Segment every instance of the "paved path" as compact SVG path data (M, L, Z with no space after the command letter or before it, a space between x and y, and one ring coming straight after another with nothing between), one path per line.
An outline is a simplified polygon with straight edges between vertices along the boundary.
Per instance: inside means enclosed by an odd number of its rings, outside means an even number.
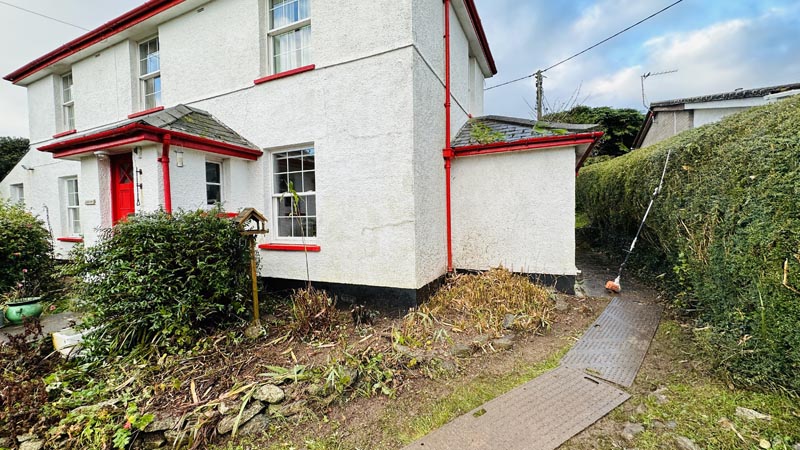
M41 318L42 332L44 336L49 338L50 334L72 326L78 321L78 317L75 313L69 312L55 314L42 316ZM8 335L16 335L24 332L24 326L20 325L16 325L12 326L7 324L6 326L0 329L0 344L8 342Z
M449 450L553 450L607 414L631 396L619 387L631 386L652 340L661 317L661 306L639 294L636 289L630 288L611 301L606 309L562 360L560 366L454 420L404 449ZM599 270L595 259L580 266L584 269L584 279L591 295L603 294L594 284L605 283L605 270Z

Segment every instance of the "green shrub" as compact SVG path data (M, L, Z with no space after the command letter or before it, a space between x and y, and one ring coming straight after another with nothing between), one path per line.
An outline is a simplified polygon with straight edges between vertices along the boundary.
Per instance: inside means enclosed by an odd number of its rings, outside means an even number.
M710 339L719 362L739 383L762 387L769 386L800 392L800 295L797 291L800 286L800 96L774 104L752 109L729 117L718 123L688 131L658 144L585 169L578 178L577 197L579 207L588 215L596 239L619 247L620 240L630 242L656 185L668 150L673 151L663 193L655 204L635 253L638 262L660 272L666 271L675 290L677 304L689 310L696 310L701 321L713 330ZM784 286L785 264L787 282Z
M86 341L93 355L126 353L141 345L153 346L170 351L188 348L205 332L229 324L236 314L243 312L249 290L249 245L234 224L212 212L197 211L171 215L161 212L136 216L102 233L100 242L94 246L77 252L69 271L80 278L78 292L88 311L83 325L87 328L99 327Z
M13 205L0 199L0 295L8 295L22 284L23 295L37 295L51 287L54 265L52 250L51 238L42 221L36 218L26 211L19 205Z

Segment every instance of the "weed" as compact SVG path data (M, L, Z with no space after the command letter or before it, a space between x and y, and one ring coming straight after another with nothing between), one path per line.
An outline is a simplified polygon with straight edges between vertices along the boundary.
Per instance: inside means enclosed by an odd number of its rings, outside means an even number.
M322 333L331 330L333 326L337 321L339 313L336 309L336 298L331 296L325 291L311 287L295 291L292 296L292 319L289 326L292 332L297 335L303 337L307 336L312 333Z

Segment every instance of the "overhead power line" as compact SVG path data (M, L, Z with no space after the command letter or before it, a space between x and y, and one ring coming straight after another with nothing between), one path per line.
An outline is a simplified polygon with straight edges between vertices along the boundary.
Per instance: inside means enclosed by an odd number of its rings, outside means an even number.
M662 13L684 1L685 0L678 0L673 3L616 33L577 53L554 64L540 71L543 73L571 60L591 50L616 37L645 22L650 19ZM485 90L489 90L504 86L534 77L537 73L534 73L506 82L486 88Z
M0 4L1 4L32 14L66 25L86 31L90 31L90 30L81 26L70 23L44 14L21 7L5 1L0 0Z

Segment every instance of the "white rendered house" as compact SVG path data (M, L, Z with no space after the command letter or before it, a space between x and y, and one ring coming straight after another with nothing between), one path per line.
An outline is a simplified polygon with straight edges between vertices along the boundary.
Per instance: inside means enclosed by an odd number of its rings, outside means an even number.
M376 0L372 2L329 2L321 0L153 0L41 57L4 78L28 90L31 150L0 184L0 195L24 200L26 207L49 223L62 256L77 242L96 243L99 229L110 227L119 219L136 212L203 208L218 204L231 213L253 206L270 218L270 231L260 242L263 275L271 287L291 286L306 277L305 251L309 252L310 276L316 284L346 295L387 305L414 305L451 269L481 270L500 265L536 276L569 292L574 281L574 174L600 133L580 129L563 134L535 133L531 123L512 118L482 117L484 81L497 71L473 0ZM500 142L479 145L469 132L478 121L504 134ZM299 215L291 209L289 185L302 197Z

